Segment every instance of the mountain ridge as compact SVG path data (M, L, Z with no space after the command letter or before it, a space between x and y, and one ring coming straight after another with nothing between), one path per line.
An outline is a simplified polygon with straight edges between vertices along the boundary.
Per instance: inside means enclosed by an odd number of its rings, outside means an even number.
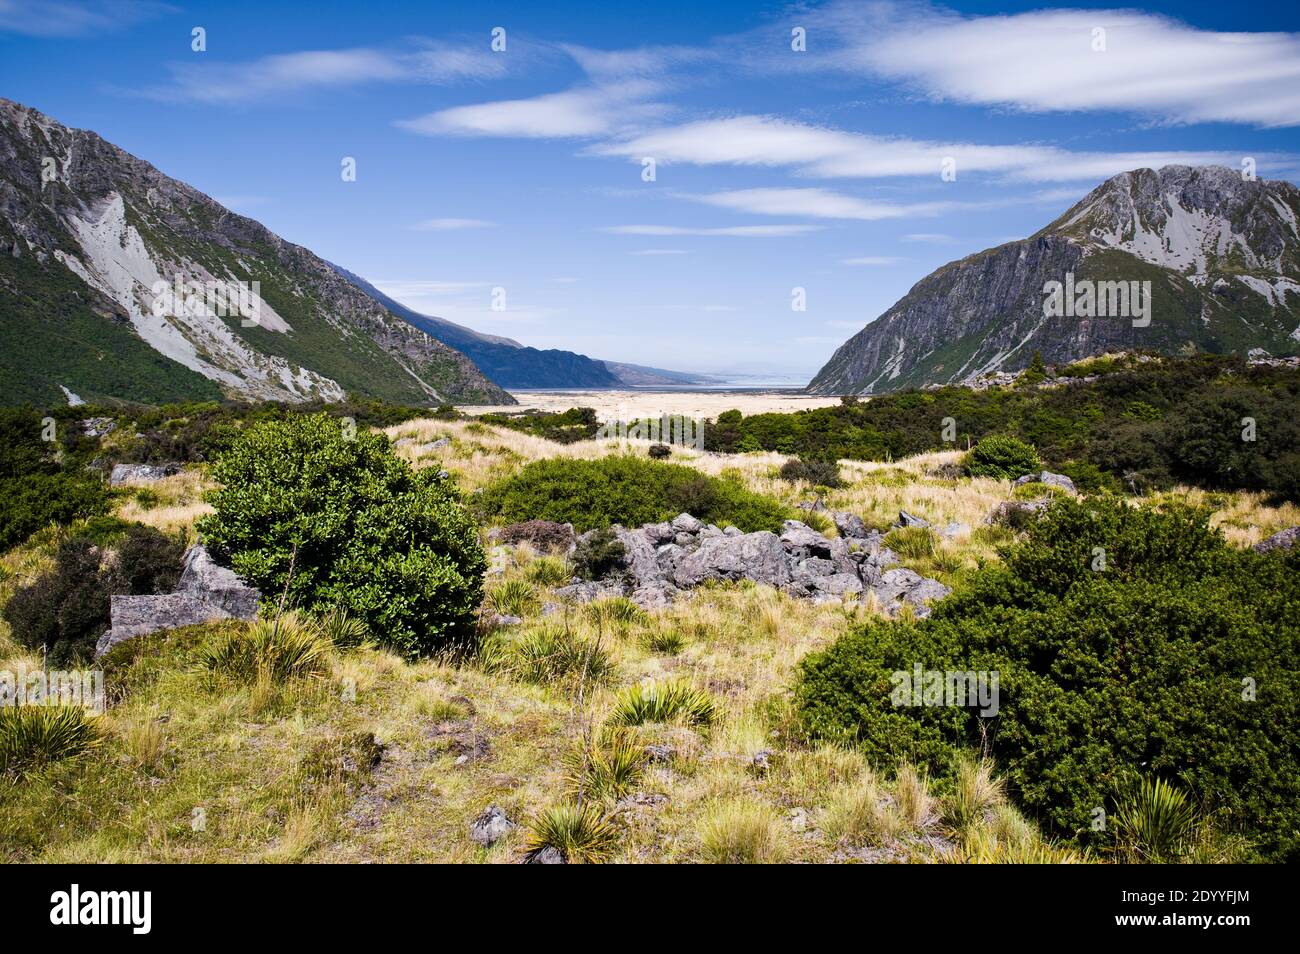
M0 98L0 335L6 344L0 362L0 394L8 401L48 402L70 392L94 400L164 401L224 397L285 401L338 400L351 393L409 404L517 402L462 354L391 313L335 273L324 260L89 131L69 128L34 109ZM198 296L170 293L178 280L200 287L242 289L251 314L225 315Z
M1255 347L1279 354L1296 354L1300 336L1300 190L1286 181L1243 179L1240 173L1221 167L1167 166L1121 173L1098 185L1057 219L1029 237L975 253L944 265L917 282L903 298L845 342L806 387L812 393L875 393L909 387L969 381L993 371L1023 369L1038 351L1047 362L1063 363L1111 351L1244 353ZM1085 281L1149 282L1153 319L1146 327L1118 317L1046 317L1043 310L1044 286L1067 278Z

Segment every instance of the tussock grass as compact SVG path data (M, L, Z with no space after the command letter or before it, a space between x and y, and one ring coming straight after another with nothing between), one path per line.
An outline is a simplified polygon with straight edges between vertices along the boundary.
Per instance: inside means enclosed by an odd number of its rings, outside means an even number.
M80 708L67 706L24 705L0 707L0 780L16 781L28 778L54 763L81 757L102 743L102 733L94 718Z
M700 825L700 851L704 861L720 864L771 864L786 862L790 854L787 831L782 822L768 806L749 800L737 799L719 803L708 811Z
M273 687L295 678L321 675L328 669L331 647L314 622L295 612L290 612L276 619L258 620L241 629L220 633L203 645L197 654L200 665L213 672L241 682L254 684L255 699L266 694Z
M529 822L526 843L530 852L538 852L548 848L556 848L569 863L593 863L606 860L617 847L618 839L617 830L591 802L582 805L566 802L543 810Z
M687 725L706 726L714 723L718 708L708 693L682 681L671 681L641 683L619 690L608 720L612 726L637 726L653 723L679 722Z

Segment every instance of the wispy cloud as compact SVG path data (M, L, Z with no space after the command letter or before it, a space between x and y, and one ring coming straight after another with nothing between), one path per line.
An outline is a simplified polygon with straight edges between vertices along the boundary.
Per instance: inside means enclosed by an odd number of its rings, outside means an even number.
M958 205L952 202L890 203L863 199L828 190L815 188L758 188L705 194L687 194L683 197L699 202L736 211L758 214L872 221L886 219L934 215L951 210Z
M11 32L34 37L71 37L126 28L136 23L177 11L176 7L163 3L146 0L34 0L0 0L0 32Z
M580 88L523 99L495 101L449 108L411 119L397 121L397 127L420 134L542 139L563 138L590 138L604 135L623 124L650 119L662 113L662 107L646 101L659 87L647 82L629 82L608 86Z
M697 227L654 225L625 225L608 227L600 230L612 234L659 236L751 237L756 238L784 237L802 234L822 229L822 226L803 224L784 224L780 225L711 227Z
M1177 164L1194 165L1216 164L1239 167L1242 155L1220 151L1111 152L1079 152L1038 144L994 145L916 140L908 137L870 135L760 115L744 115L727 118L704 120L656 129L627 138L595 144L587 149L591 154L639 159L650 155L660 162L711 165L792 167L797 174L817 178L881 178L903 176L940 178L946 168L959 177L971 173L990 173L1018 180L1043 182L1095 180L1133 169ZM1293 157L1273 154L1256 157L1262 167L1294 163Z
M1143 114L1174 122L1236 122L1270 127L1300 124L1300 34L1202 31L1167 17L1131 10L1044 10L1005 16L966 16L926 5L891 3L854 4L837 3L807 15L826 52L806 57L797 67L870 74L910 84L936 98L981 105L1007 105L1033 111L1113 110Z
M415 224L412 228L418 231L449 231L495 227L495 223L481 219L445 217L428 219Z
M506 59L487 50L473 50L446 44L425 42L416 50L394 50L364 47L334 50L313 50L271 55L248 61L230 62L203 59L194 63L170 63L170 82L143 90L141 96L164 101L186 101L228 105L324 89L351 87L365 84L402 82L440 85L469 80L488 80L506 75Z
M841 259L842 264L854 266L887 267L905 262L907 259L901 257L887 256L862 256L850 258Z

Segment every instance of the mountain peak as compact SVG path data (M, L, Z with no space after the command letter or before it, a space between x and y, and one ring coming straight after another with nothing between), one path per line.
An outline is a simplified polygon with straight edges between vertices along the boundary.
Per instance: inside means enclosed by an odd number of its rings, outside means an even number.
M1256 346L1278 355L1295 354L1300 340L1300 191L1289 182L1248 178L1228 167L1174 165L1123 172L1101 183L1056 220L1032 236L949 263L917 283L906 296L843 345L808 386L814 393L868 393L936 383L959 383L992 371L1022 369L1038 351L1050 363L1063 363L1110 351L1245 353ZM1121 315L1086 313L1071 317L1047 315L1043 302L1047 286L1075 282L1146 288L1152 320L1146 325Z

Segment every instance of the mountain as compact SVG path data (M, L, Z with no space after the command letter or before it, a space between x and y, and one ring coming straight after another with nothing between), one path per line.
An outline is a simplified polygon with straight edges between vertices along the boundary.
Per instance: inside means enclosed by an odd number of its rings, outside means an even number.
M89 132L66 127L33 109L0 98L0 403L111 400L158 402L225 397L293 401L341 399L348 393L410 404L516 402L465 355L410 324L338 275L327 262Z
M617 387L622 383L603 363L573 352L552 349L542 350L525 346L509 338L484 334L445 319L424 315L396 301L359 276L336 266L338 272L389 311L443 343L466 354L496 383L506 388Z
M1300 336L1300 190L1286 181L1243 180L1241 173L1222 167L1171 166L1122 173L1104 182L1054 222L1027 239L1008 243L945 265L917 283L902 299L840 347L807 387L813 394L872 393L936 383L958 383L992 371L1024 369L1038 351L1047 363L1062 363L1110 351L1148 350L1165 353L1241 353L1260 347L1274 354L1296 354ZM1147 324L1142 317L1099 316L1098 301L1116 304L1116 288L1104 282L1151 282L1132 287L1151 305ZM1093 296L1090 305L1046 316L1045 289L1051 281L1063 285L1060 298L1082 306L1081 296Z
M578 353L555 349L542 350L524 345L510 338L482 333L445 319L416 312L385 294L368 281L341 267L335 266L338 272L389 310L436 339L465 353L494 381L506 388L614 388L635 386L696 385L716 383L716 379L707 376L594 359Z

